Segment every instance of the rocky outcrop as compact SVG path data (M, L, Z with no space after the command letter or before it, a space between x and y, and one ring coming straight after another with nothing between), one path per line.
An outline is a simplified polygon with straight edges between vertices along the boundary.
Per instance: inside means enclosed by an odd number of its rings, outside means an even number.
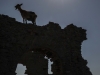
M45 56L52 59L50 60L53 61L52 69L53 73L53 75L92 75L92 74L87 66L87 60L83 59L82 55L81 54L81 45L83 41L87 39L86 36L86 30L76 26L72 24L68 25L63 29L62 30L58 23L50 22L47 25L41 26L30 24L25 24L18 22L13 18L10 17L6 15L0 15L0 75L16 75L15 71L18 63L23 63L21 64L26 65L27 69L25 73L29 75L33 74L36 75L48 75L47 72L48 67L47 65L47 61L42 58ZM33 69L36 70L36 71L32 71ZM32 51L34 51L33 55L32 52ZM39 69L40 72L37 71ZM26 57L27 59L27 60L25 59ZM33 62L35 64L32 64ZM36 62L33 61L38 61ZM36 69L34 68L37 67ZM39 56L41 57L38 57Z

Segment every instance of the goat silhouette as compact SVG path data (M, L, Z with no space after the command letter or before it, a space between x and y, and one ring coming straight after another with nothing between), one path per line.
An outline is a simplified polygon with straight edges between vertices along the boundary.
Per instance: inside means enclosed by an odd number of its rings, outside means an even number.
M35 12L23 10L21 7L23 4L17 4L15 7L15 9L18 9L21 14L21 15L23 19L23 23L25 23L25 21L27 25L27 19L28 21L32 21L32 23L36 25L36 21L37 15L36 16Z

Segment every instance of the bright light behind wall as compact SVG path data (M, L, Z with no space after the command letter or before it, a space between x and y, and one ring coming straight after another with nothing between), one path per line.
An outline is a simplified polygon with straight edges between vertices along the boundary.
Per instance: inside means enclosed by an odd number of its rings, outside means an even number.
M23 64L18 64L16 69L15 73L18 73L15 75L26 75L28 74L24 74L26 69L26 66L23 66ZM51 64L52 64L54 63L49 60L51 59L49 59L45 56L44 58L48 60L48 74L53 74L53 72L51 70Z

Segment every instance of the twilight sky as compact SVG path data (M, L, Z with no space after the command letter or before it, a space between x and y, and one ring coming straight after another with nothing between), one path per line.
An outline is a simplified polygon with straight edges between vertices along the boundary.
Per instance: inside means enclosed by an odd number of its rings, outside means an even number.
M83 58L87 60L88 62L87 66L89 67L93 75L99 75L100 73L100 24L100 0L0 0L0 14L4 14L14 18L16 18L16 20L22 22L22 18L19 12L20 11L15 10L14 6L18 3L23 3L22 9L24 9L30 11L34 11L38 16L36 21L37 25L44 25L48 24L49 21L52 21L56 23L59 23L62 28L63 28L69 24L72 23L77 26L80 27L84 27L82 28L87 29L87 37L88 39L82 43L82 54Z

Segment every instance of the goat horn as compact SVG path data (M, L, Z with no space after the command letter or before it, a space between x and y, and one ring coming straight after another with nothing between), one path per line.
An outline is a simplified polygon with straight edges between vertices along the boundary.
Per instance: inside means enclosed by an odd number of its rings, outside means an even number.
M22 5L23 5L23 3L19 4Z

